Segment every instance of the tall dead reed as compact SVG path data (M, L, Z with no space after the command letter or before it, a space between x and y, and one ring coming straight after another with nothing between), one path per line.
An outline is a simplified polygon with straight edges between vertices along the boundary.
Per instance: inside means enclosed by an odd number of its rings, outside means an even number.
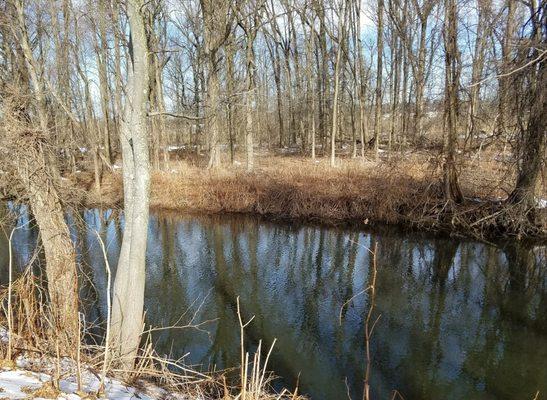
M151 384L172 392L209 400L221 399L226 400L250 400L299 399L302 398L285 390L277 395L269 386L272 376L266 369L275 341L269 350L263 363L261 342L253 356L244 351L243 331L246 325L241 324L241 349L242 353L241 372L237 384L233 387L227 387L225 372L211 373L197 371L184 365L183 360L174 360L161 356L155 351L151 333L154 329L149 329L144 338L133 369L126 370L113 363L109 351L108 327L103 343L91 344L85 339L91 337L90 328L82 317L77 341L67 338L72 343L78 343L75 359L73 354L62 354L60 341L66 336L54 331L57 327L51 321L50 307L42 281L27 267L19 277L0 290L0 327L7 326L7 341L0 341L0 350L3 357L2 367L13 367L15 358L23 354L27 359L36 361L34 365L38 372L46 372L52 374L52 382L42 389L54 394L59 393L59 380L75 375L79 392L83 393L82 370L101 371L99 375L100 382L98 391L93 395L104 395L107 376L117 378L139 387L145 387ZM108 261L106 260L107 275L110 276ZM104 255L106 251L103 243L101 247ZM241 319L238 298L238 315ZM68 368L66 360L70 360Z
M265 156L252 174L234 166L212 171L207 171L183 161L172 161L168 171L155 171L152 175L151 205L153 209L201 213L239 213L256 214L273 219L306 221L333 224L351 223L358 225L389 224L424 230L457 232L480 239L502 236L525 236L539 238L547 238L547 209L536 213L544 215L543 223L533 225L525 221L515 225L514 213L500 200L510 188L512 178L503 164L492 161L492 155L480 162L470 161L462 166L460 182L466 200L461 204L446 204L441 184L441 161L426 153L407 155L376 163L345 160L340 168L332 169L324 163L315 163L305 158ZM122 201L120 175L116 173L105 176L103 199L109 207ZM543 197L547 196L544 188L540 192Z

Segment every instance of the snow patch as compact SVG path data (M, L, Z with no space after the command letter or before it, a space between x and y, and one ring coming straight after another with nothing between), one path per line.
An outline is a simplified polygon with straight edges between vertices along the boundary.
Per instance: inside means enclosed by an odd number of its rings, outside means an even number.
M29 371L22 369L0 371L0 397L4 399L17 399L40 398L33 396L33 393L40 389L47 383L53 380L52 376L48 374ZM100 385L100 380L93 374L87 371L83 373L82 382L82 390L78 391L78 385L76 377L70 377L59 381L59 386L60 392L56 399L75 400L86 398L85 394L97 393ZM104 397L109 399L120 400L140 399L145 400L151 400L154 398L142 393L136 389L125 385L121 382L110 378L105 378L105 384Z
M167 146L167 148L168 151L173 151L182 150L186 148L186 146L184 145L171 145Z
M64 400L82 400L92 398L98 393L101 382L100 376L85 365L81 365L81 386L78 385L76 363L69 358L62 358L57 361L49 357L39 358L24 355L20 355L13 366L0 367L0 399L18 399L45 398L40 396L58 396L49 398ZM125 384L121 381L107 376L104 380L104 390L101 394L100 398L116 400L130 400L134 399L149 400L157 399L190 400L189 396L176 393L171 393L162 388L143 381L139 385L139 389ZM7 340L8 334L4 328L0 326L0 340ZM58 386L54 382L58 366L62 378L58 382ZM58 392L54 387L58 387Z

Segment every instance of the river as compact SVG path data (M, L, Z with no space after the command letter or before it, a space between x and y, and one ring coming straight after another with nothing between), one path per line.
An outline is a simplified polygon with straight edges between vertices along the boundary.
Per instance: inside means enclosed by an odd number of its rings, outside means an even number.
M377 320L371 339L371 386L373 399L391 399L395 390L406 399L533 399L538 391L544 396L547 392L547 252L545 247L528 248L514 242L493 246L471 241L383 229L371 231L273 223L246 216L189 216L153 214L149 226L145 302L147 322L157 328L192 322L194 328L161 330L154 333L155 346L160 354L168 354L204 370L239 366L239 329L235 302L239 296L244 319L255 318L246 330L246 346L252 352L261 339L266 347L278 338L268 367L280 377L274 385L293 389L298 381L299 392L319 400L361 399L365 364L364 322L371 302L370 291L364 291L370 284L373 271L373 258L369 249L377 248L376 296L372 320ZM110 211L86 210L68 217L81 265L89 280L81 285L88 321L103 322L106 314L106 273L97 235L105 242L111 267L115 267L120 245L123 220ZM36 245L37 232L23 208L16 223L22 227L14 232L13 246L16 264L22 268L32 256ZM7 238L0 234L0 280L7 281ZM10 223L3 221L4 232L9 234Z

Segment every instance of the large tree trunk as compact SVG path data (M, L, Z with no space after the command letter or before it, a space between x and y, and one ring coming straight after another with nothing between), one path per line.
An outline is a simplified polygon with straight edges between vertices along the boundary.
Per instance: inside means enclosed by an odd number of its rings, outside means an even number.
M28 191L29 203L39 228L45 255L47 283L52 307L52 311L57 332L67 340L64 344L76 346L78 335L78 287L76 267L76 259L74 245L71 240L69 230L64 218L64 212L56 190L51 180L50 173L44 150L47 145L38 139L26 145L20 161L20 175L24 184Z
M208 168L214 168L220 166L220 129L218 115L219 107L220 85L218 77L218 73L219 63L215 52L212 54L209 53L208 62L209 70L207 82L207 91L205 104L206 114L205 128L209 136L209 155Z
M19 1L14 1L14 6L17 18L17 34L15 39L20 47L20 58L24 61L18 67L20 95L25 94L35 108L39 118L39 132L13 131L8 137L7 141L11 141L14 166L27 193L30 205L40 230L46 261L46 273L54 323L58 333L62 333L68 346L75 345L78 337L78 289L75 250L64 217L55 182L58 172L52 150L45 96L39 68L32 52L27 32L24 5ZM6 117L17 119L23 119L18 110L4 110ZM26 93L30 86L32 90L31 96ZM6 123L7 131L10 123ZM30 120L27 115L25 121Z
M545 156L547 117L547 63L544 57L537 65L525 70L525 74L531 75L530 103L531 107L527 126L519 144L518 176L515 187L509 198L509 203L521 205L525 212L535 206L535 190ZM547 16L543 13L543 21L536 21L538 34L542 43L535 45L535 50L531 52L532 57L538 57L538 49L547 44L547 34L541 32L541 26L545 26Z
M228 16L230 11L229 2L226 0L219 1L207 0L200 0L201 7L204 20L204 30L203 34L204 38L205 56L207 63L207 92L205 102L205 126L209 139L209 157L208 168L214 168L219 166L221 161L220 156L220 134L221 128L218 114L220 107L220 85L219 80L220 58L220 48L227 38L231 30L231 20Z
M128 369L133 366L139 345L143 324L144 291L145 283L145 260L149 214L150 168L146 117L149 86L148 55L147 42L143 14L143 0L127 0L127 12L131 32L130 51L131 57L128 61L128 72L127 94L124 117L121 128L121 142L123 165L125 227L114 286L112 309L112 337L115 351L122 365Z

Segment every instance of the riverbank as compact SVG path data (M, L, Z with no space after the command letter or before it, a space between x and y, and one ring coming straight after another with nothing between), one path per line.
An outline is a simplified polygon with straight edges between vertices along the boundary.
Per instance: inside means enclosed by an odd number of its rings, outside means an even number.
M461 165L460 182L466 202L448 207L442 195L440 162L426 153L417 152L375 162L349 158L341 159L337 168L331 168L325 158L313 160L304 157L267 155L259 157L253 172L247 173L241 161L218 170L207 170L194 161L184 160L171 161L163 170L152 172L151 195L151 209L190 213L241 213L256 214L272 219L307 221L329 225L352 224L359 226L379 224L396 225L411 229L455 233L481 239L514 236L544 240L547 236L545 199L547 195L544 185L538 200L538 208L534 212L539 223L535 225L510 223L515 220L503 202L513 185L514 177L509 167L492 154L485 154L481 158L471 159ZM93 190L93 176L88 172L80 172L67 178L77 186L86 190L81 199L85 205L114 207L123 203L121 168L116 168L103 176L100 195Z
M119 363L118 359L112 352L108 334L93 334L91 329L98 328L95 321L82 318L78 337L71 337L52 323L50 304L43 295L45 291L40 279L28 267L17 279L6 286L0 286L0 381L0 399L24 399L35 398L77 400L103 398L121 400L138 398L142 399L225 400L305 400L302 396L284 389L279 392L272 388L272 381L275 377L268 369L269 358L274 348L275 339L266 353L260 343L253 354L241 352L241 368L234 366L232 370L202 370L198 367L184 364L184 357L173 359L156 352L151 333L154 329L199 329L199 325L183 325L178 323L166 328L154 328L148 325L141 338L141 343L133 367L129 368ZM240 347L244 349L244 325L240 326ZM101 323L101 330L107 328Z
M72 360L65 358L60 360L61 367L59 375L55 369L55 360L19 356L11 366L3 365L0 369L0 399L26 399L35 398L72 400L105 398L115 400L128 400L137 398L142 400L165 399L171 399L190 400L190 397L170 392L145 382L140 382L140 387L131 386L116 379L106 378L102 387L100 377L85 365L78 378L77 367Z

